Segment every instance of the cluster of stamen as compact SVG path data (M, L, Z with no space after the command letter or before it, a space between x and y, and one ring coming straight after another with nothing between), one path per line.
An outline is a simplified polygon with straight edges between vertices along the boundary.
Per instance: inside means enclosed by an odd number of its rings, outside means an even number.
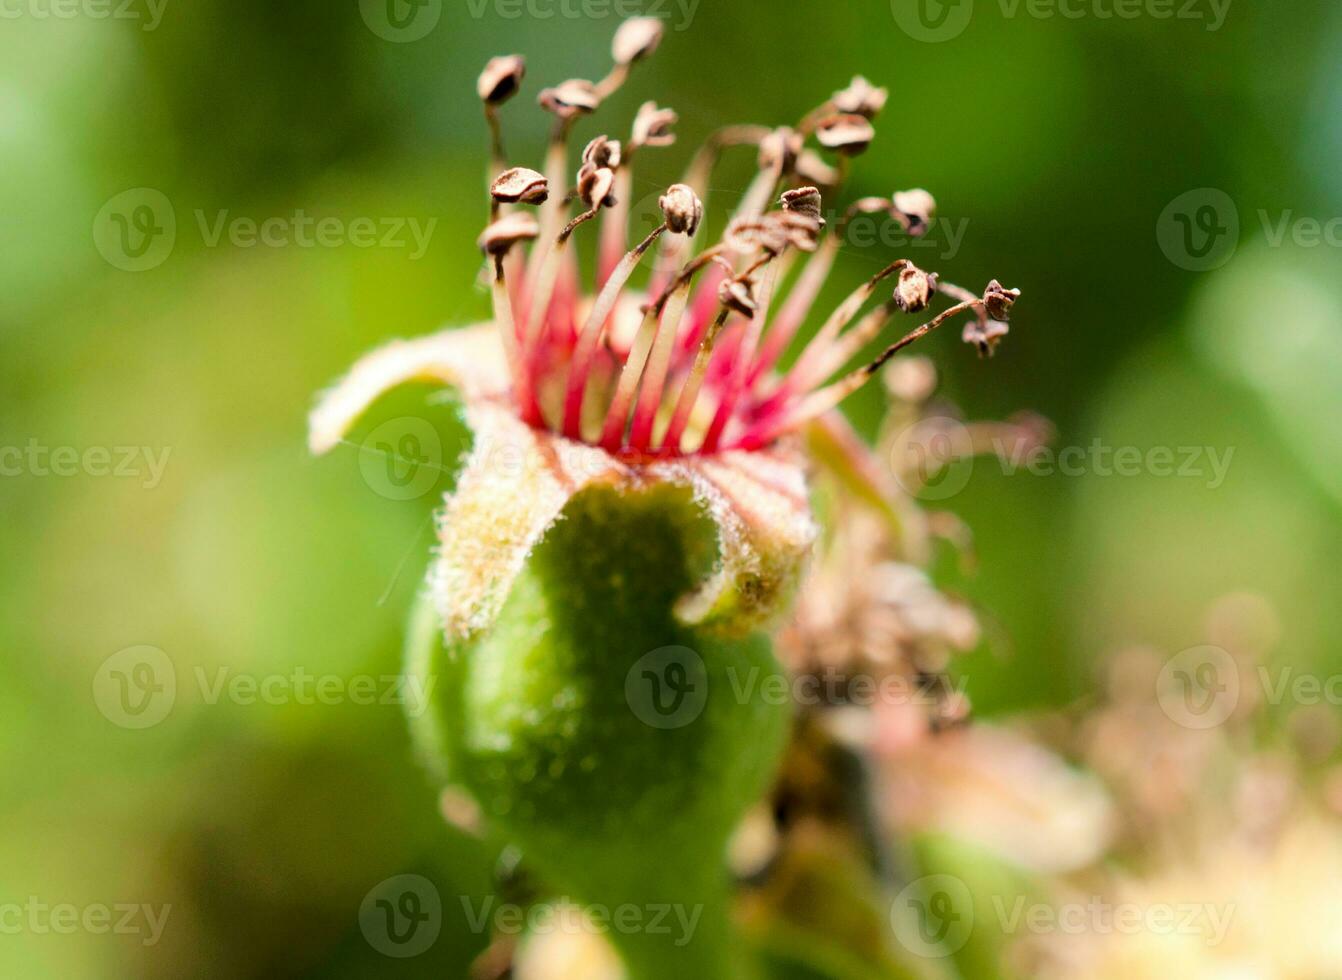
M654 457L761 448L818 418L868 381L891 356L956 316L968 315L963 338L988 354L1007 331L1006 321L1018 293L993 281L980 295L949 283L903 259L896 259L853 291L827 318L784 373L775 370L805 322L836 259L850 221L862 214L887 215L912 237L926 233L935 213L935 200L923 189L857 200L830 229L822 214L822 195L839 191L853 158L866 150L876 134L872 124L888 94L859 77L792 127L729 126L714 133L691 161L686 176L660 196L661 223L629 249L627 239L633 160L643 148L671 145L676 114L649 101L640 107L626 143L600 136L586 144L575 180L569 184L568 146L573 126L623 85L633 65L653 53L661 39L661 23L651 17L624 22L613 43L614 69L599 83L574 79L541 91L538 101L555 118L544 172L507 166L497 109L520 90L526 64L520 56L494 58L481 76L478 88L492 137L490 222L479 242L490 262L495 320L507 356L517 409L527 423L630 457ZM740 145L756 147L760 168L717 243L694 253L693 245L704 218L703 196L722 151ZM874 360L846 374L840 373L897 315L927 311L940 295L955 303L891 344ZM584 291L573 240L580 227L602 217L592 295ZM659 254L645 292L630 289L630 278L655 245ZM882 282L894 282L892 297L857 319ZM832 166L806 144L811 140L837 158ZM790 275L799 255L808 257L794 279Z

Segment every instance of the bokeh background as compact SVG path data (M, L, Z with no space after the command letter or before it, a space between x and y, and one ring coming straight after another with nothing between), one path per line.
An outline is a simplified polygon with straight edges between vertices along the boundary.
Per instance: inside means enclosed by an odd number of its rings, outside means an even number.
M305 415L315 393L377 342L482 317L489 300L475 285L486 146L473 79L491 54L528 55L527 95L504 109L514 162L539 165L547 120L530 102L543 84L604 72L620 4L434 0L423 38L389 28L384 7L345 0L202 0L73 9L20 0L0 18L0 445L4 446L0 580L0 903L172 905L161 939L25 927L0 933L0 974L14 977L459 976L485 942L449 899L438 943L412 961L382 957L360 933L358 908L371 887L394 874L425 874L448 896L486 893L496 857L443 825L397 705L209 697L210 684L238 676L392 676L431 538L429 515L450 474L410 499L389 499L350 448L319 461L305 454ZM1206 642L1208 610L1226 594L1249 594L1271 611L1270 663L1327 678L1342 669L1342 242L1309 236L1342 213L1342 13L1329 3L1231 0L1221 24L1207 2L1195 18L1105 17L1106 0L1051 17L986 0L943 42L914 36L903 1L789 6L757 0L631 1L625 9L668 19L662 50L579 136L624 132L637 104L651 97L680 111L679 145L645 158L640 194L671 182L703 135L725 122L789 123L860 72L893 94L848 192L853 197L925 185L964 237L921 261L972 287L995 275L1026 294L999 355L981 362L949 332L926 342L950 398L972 419L1035 411L1052 420L1061 447L1200 448L1196 474L1031 473L980 460L951 506L974 531L978 570L967 576L948 561L939 574L984 610L985 642L956 666L982 719L1004 719L1092 699L1107 657L1138 644L1169 654ZM427 245L244 246L208 235L218 220L288 218L300 211L315 218L433 221ZM178 681L171 713L149 729L124 728L102 710L112 655L145 644L164 652ZM177 228L171 251L116 258L116 223L166 199ZM133 473L48 473L40 453L104 447ZM1168 207L1179 199L1195 230L1239 221L1207 262L1184 250ZM846 248L828 294L836 300L888 253ZM848 406L860 426L874 428L882 396L873 388ZM745 183L753 164L744 153L723 168L720 184ZM1284 727L1287 703L1268 710L1266 725ZM1230 464L1216 480L1207 449Z

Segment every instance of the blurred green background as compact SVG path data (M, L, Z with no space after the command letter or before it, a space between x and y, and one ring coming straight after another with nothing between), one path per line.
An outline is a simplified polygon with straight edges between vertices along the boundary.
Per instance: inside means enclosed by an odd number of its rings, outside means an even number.
M473 80L489 55L522 51L530 61L525 96L503 110L514 162L539 166L547 120L531 103L542 85L604 73L619 4L449 0L424 38L396 40L377 4L315 0L196 0L57 16L43 0L14 0L0 19L0 396L3 678L0 688L0 903L172 905L162 938L25 928L0 932L0 974L11 977L456 975L483 943L450 900L439 941L423 958L384 958L360 935L358 906L377 882L402 872L430 876L446 895L484 893L494 859L442 825L397 705L210 697L198 678L395 675L405 621L431 542L429 514L445 482L408 501L379 494L352 447L317 462L305 454L305 414L316 392L376 343L482 317L489 299L474 287L486 146ZM955 253L921 260L970 287L995 276L1026 294L998 357L981 362L949 332L927 342L951 399L976 420L1033 409L1054 421L1058 447L1210 447L1231 465L1218 483L1206 464L1195 475L1013 474L983 460L950 506L975 530L979 572L948 580L987 610L988 642L959 665L980 715L997 716L1086 697L1099 658L1133 642L1173 651L1202 642L1207 604L1231 590L1266 596L1281 620L1280 661L1337 671L1342 602L1342 242L1310 244L1295 222L1342 216L1342 11L1335 4L1233 0L1218 30L1206 2L1200 19L1106 18L1107 0L1053 18L982 0L957 36L932 44L903 29L903 0L787 8L760 0L704 0L693 8L651 0L626 6L668 18L663 48L578 136L623 135L638 103L651 97L680 111L679 145L646 157L639 195L673 181L702 136L725 122L789 123L860 72L893 93L847 196L925 185L965 236ZM292 217L297 210L317 218L435 221L427 248L210 243L218 219ZM114 724L95 696L113 654L142 644L164 651L178 679L171 715L144 731ZM1223 192L1239 215L1238 247L1218 269L1195 272L1157 232L1170 202L1205 187ZM175 245L141 272L107 259L108 203L144 187L165 197L176 220ZM81 463L70 476L47 472L42 452L105 446L129 476ZM888 255L848 248L828 291L835 300ZM848 406L861 425L874 428L882 396L871 389ZM746 153L725 166L720 184L748 178Z

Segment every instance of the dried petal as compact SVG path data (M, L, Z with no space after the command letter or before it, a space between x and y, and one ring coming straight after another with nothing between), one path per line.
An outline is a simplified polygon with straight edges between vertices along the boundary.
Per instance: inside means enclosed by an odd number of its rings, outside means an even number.
M894 294L895 303L904 313L917 313L927 308L936 292L938 275L928 273L911 264L900 270L898 281Z
M511 168L498 175L491 185L490 191L493 199L501 203L514 203L537 204L545 202L548 197L548 182L542 174L526 168Z
M704 215L704 208L701 200L691 187L683 184L674 184L658 201L669 230L674 233L694 236Z
M610 140L604 134L588 143L582 154L582 162L598 168L605 167L613 170L618 168L622 159L622 146L618 140Z
M854 114L843 114L828 117L817 124L816 137L821 145L836 152L847 155L857 155L863 153L869 146L875 135L874 129L871 124L865 117Z
M989 316L994 320L1005 321L1009 320L1012 307L1021 295L1021 291L1017 289L1005 289L1000 282L993 279L986 288L983 296L984 304Z
M504 216L491 224L484 230L477 241L478 246L486 255L502 255L518 242L532 240L539 236L540 229L535 217L527 212L518 211Z
M519 90L526 71L525 59L520 54L491 58L479 78L477 84L477 92L483 102L491 106L497 106L509 101Z
M671 109L658 108L655 102L649 101L641 106L636 116L633 126L631 141L634 146L652 146L663 147L673 145L676 137L669 129L678 122L678 114Z
M542 90L538 97L538 102L542 108L564 120L569 120L580 114L590 114L598 108L600 101L593 83L583 79L573 79L561 83L557 86Z
M897 192L892 196L894 210L904 221L908 233L914 236L921 236L927 231L936 212L936 202L932 195L925 190L919 188L910 190Z
M663 32L663 22L657 17L640 17L627 20L621 24L616 33L612 45L612 55L615 62L620 65L628 65L652 55L662 40Z
M836 93L833 98L833 104L838 111L845 114L855 114L870 119L880 113L887 103L889 93L887 89L873 86L864 76L855 76L848 87Z

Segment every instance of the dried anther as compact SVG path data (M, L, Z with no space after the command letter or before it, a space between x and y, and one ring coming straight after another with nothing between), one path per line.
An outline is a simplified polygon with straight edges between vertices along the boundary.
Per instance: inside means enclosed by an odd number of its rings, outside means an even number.
M673 233L694 236L704 215L703 203L693 189L683 184L674 184L659 198L659 206L663 213L668 229Z
M519 211L507 215L492 223L482 232L477 243L482 252L496 256L504 254L515 244L537 238L540 232L539 226L535 218L529 213Z
M634 121L631 139L632 147L648 146L665 147L674 144L676 136L669 129L678 122L678 115L673 110L657 107L656 103L649 101L641 106Z
M817 126L816 136L821 145L840 154L854 156L865 152L874 138L875 132L871 124L865 117L854 114L840 114L821 120Z
M936 212L936 201L930 193L922 189L913 189L894 193L892 197L894 213L902 220L908 233L916 237L926 233Z
M887 103L889 93L887 89L873 86L864 76L855 76L848 87L834 94L832 104L841 113L859 115L869 119L873 118L880 113Z
M720 303L725 307L748 318L753 317L758 309L758 305L751 284L747 281L736 279L730 279L723 282L719 287L718 296Z
M585 163L579 170L577 188L579 197L590 210L615 204L610 195L614 184L614 172L608 168Z
M542 90L538 97L538 103L547 111L566 121L574 118L581 114L590 114L598 108L601 101L592 82L580 79L573 79L561 83L557 86Z
M518 93L526 71L525 59L518 55L491 58L479 78L477 84L477 91L481 100L488 106L502 105Z
M760 142L758 163L761 170L770 170L785 174L791 173L796 167L798 157L802 153L804 140L800 134L788 127L781 127L767 134Z
M822 215L822 198L820 192L814 186L805 186L783 192L780 201L781 207L786 211L814 219L823 228L826 223Z
M1021 291L1017 289L1005 289L998 280L993 279L986 288L983 297L984 308L992 319L1000 321L1009 321L1012 307L1021 295Z
M992 356L999 342L1009 333L1009 327L1007 323L991 319L982 321L975 319L966 324L962 332L962 340L966 343L972 344L978 349L980 356Z
M900 272L894 295L894 300L898 308L905 313L917 313L927 308L936 292L938 275L928 273L909 263Z
M582 154L582 162L600 168L618 169L622 161L622 147L620 141L608 139L604 134L588 143Z
M490 193L494 200L500 203L513 203L536 204L544 203L548 198L548 182L542 174L526 168L512 168L500 174L491 184Z
M617 65L630 65L653 54L661 42L663 35L663 22L655 17L641 17L624 21L616 32L612 45L612 56Z

